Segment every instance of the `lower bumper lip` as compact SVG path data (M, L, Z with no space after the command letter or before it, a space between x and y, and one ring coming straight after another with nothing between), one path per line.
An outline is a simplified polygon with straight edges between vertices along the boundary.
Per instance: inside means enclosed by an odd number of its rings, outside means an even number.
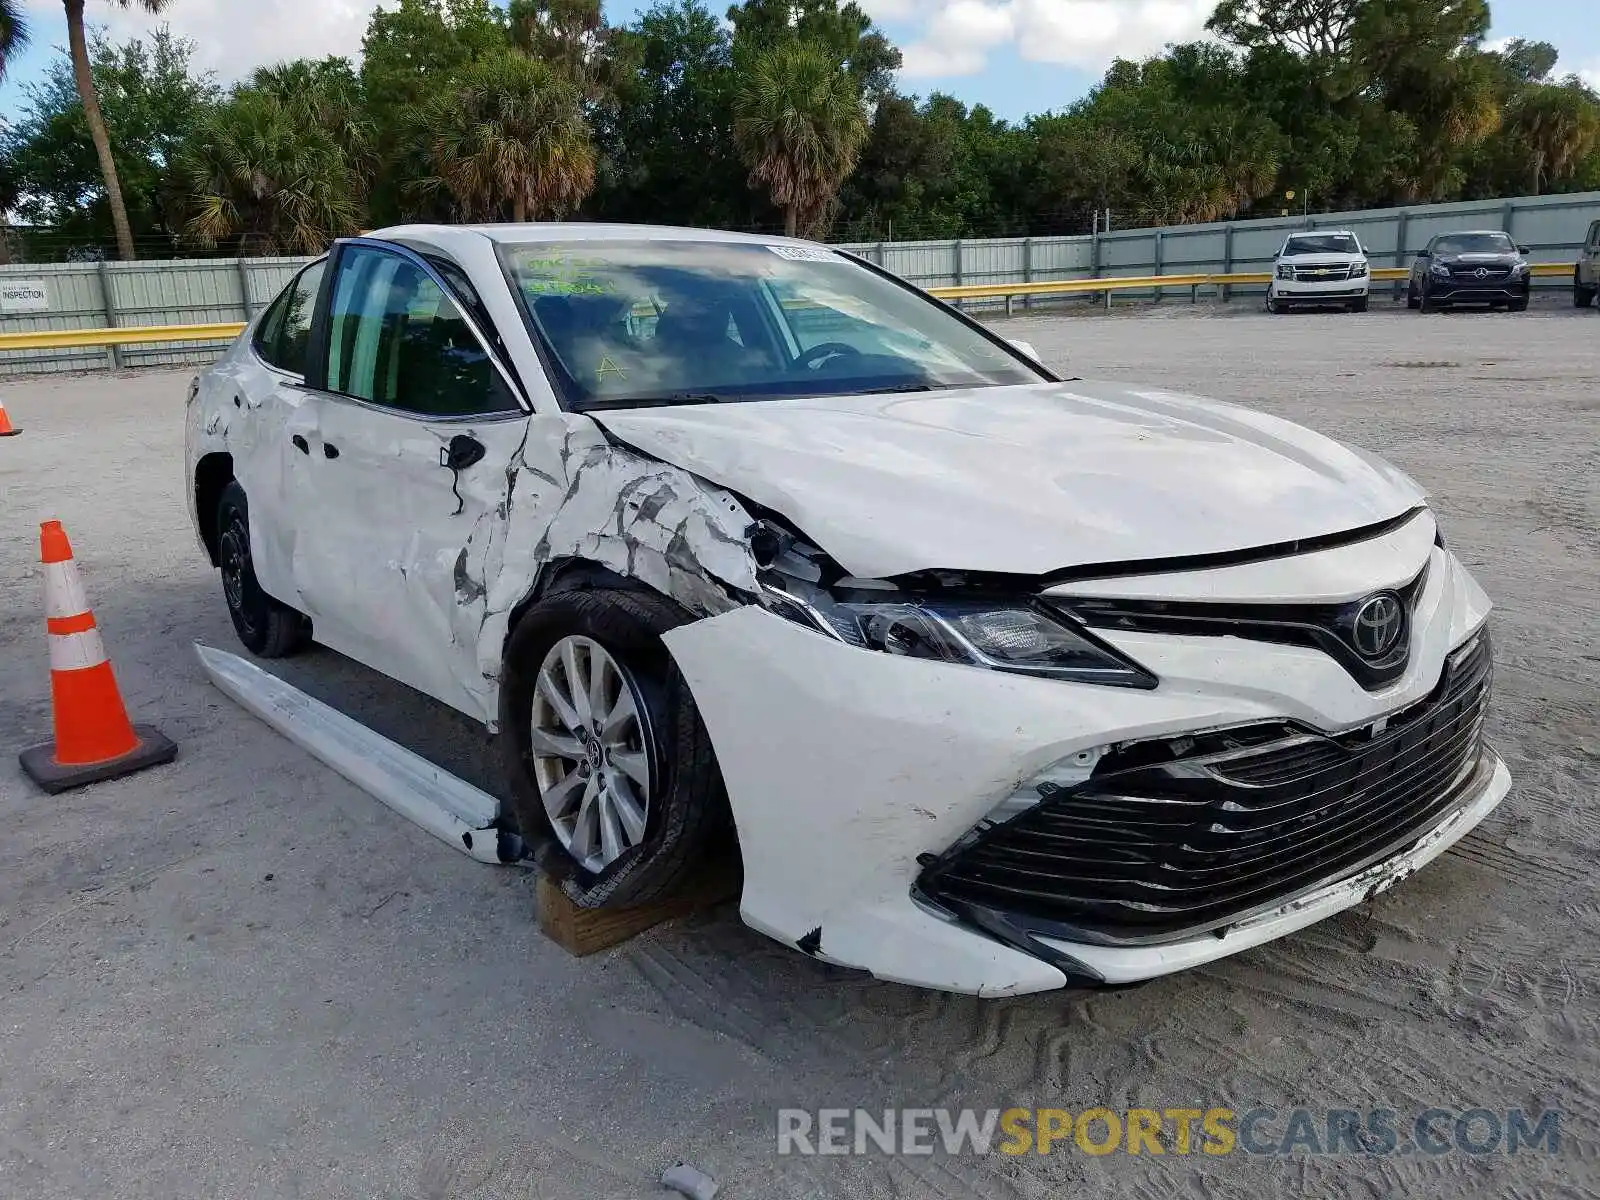
M1079 985L1114 986L1140 982L1204 964L1289 934L1385 892L1443 854L1484 820L1510 791L1511 777L1502 760L1491 749L1486 749L1466 801L1400 852L1346 878L1322 886L1218 932L1156 947L1109 947L1071 943L1053 939L1037 939L1037 952Z

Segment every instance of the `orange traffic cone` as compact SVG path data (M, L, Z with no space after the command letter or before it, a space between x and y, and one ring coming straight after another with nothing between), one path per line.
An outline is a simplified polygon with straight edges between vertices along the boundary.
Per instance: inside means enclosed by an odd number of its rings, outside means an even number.
M79 577L68 538L58 520L41 525L41 559L44 566L55 741L23 751L19 758L24 771L47 792L55 793L173 760L177 746L154 728L131 725Z
M0 437L13 436L20 434L22 430L13 427L6 413L3 400L0 400Z

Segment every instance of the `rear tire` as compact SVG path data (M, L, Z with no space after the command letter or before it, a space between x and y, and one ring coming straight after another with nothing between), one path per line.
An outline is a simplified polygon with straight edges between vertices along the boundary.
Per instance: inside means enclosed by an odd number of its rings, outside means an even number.
M306 616L264 593L253 569L249 532L248 502L243 487L234 479L225 487L219 500L217 517L218 557L229 614L240 642L253 654L263 658L287 657L302 649L310 639L310 626Z
M726 796L712 744L687 684L661 640L662 634L693 619L681 606L654 592L632 588L589 587L551 592L522 617L506 643L500 705L500 750L514 816L525 841L535 845L541 866L558 877L567 896L584 908L618 907L649 902L675 893L700 870L708 852L732 827ZM554 816L538 779L541 768L548 779L561 774L554 763L570 763L570 772L599 781L622 770L603 754L600 768L553 748L542 723L543 743L535 753L535 704L548 709L549 688L571 687L565 676L540 685L548 655L569 643L598 645L617 667L639 714L628 730L642 744L649 786L627 785L628 799L643 810L643 830L627 829L622 849L605 848L581 862L576 833L584 814ZM586 735L580 747L597 740L603 721L575 713ZM560 810L570 802L556 797L559 785L551 783L551 805Z

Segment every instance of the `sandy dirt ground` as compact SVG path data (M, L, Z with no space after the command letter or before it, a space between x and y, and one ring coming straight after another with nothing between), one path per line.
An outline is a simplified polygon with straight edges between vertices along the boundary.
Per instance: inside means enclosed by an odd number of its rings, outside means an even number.
M236 651L215 576L193 542L184 509L180 425L186 374L81 377L5 385L4 400L25 434L0 445L0 1198L317 1198L645 1198L664 1167L686 1158L723 1180L725 1200L798 1197L1317 1196L1592 1196L1600 1189L1600 800L1600 314L1283 316L1181 303L1098 315L1017 317L1004 325L1065 373L1154 382L1257 405L1387 455L1432 489L1448 539L1497 601L1498 686L1489 730L1517 785L1483 828L1398 890L1277 944L1130 991L984 1002L887 985L818 964L753 934L728 910L656 929L606 954L574 961L535 932L531 873L477 865L409 826L247 715L206 683L188 648L195 638ZM774 1153L779 1107L969 1106L1328 1108L1563 1110L1559 1153L1383 1156L1107 1155L797 1158ZM50 731L35 519L64 520L131 708L180 742L176 764L54 799L30 788L14 756ZM275 668L308 690L479 784L493 785L488 740L464 719L323 649Z

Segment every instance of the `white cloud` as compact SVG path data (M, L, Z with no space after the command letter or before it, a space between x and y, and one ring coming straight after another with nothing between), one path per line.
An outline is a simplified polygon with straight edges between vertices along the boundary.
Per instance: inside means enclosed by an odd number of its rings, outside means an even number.
M300 57L320 58L329 55L359 56L362 38L372 11L384 5L377 0L176 0L159 15L124 9L103 0L87 0L86 21L107 27L115 39L142 34L164 23L170 25L174 33L196 42L196 63L200 68L214 70L223 82L238 80L260 66ZM24 0L38 24L43 17L60 17L60 0Z
M1592 89L1600 93L1600 59L1596 59L1577 71L1578 76Z
M1139 58L1158 53L1167 43L1199 37L1216 0L894 0L869 0L865 7L876 19L920 24L922 33L905 47L904 75L915 77L976 74L985 68L991 51L1009 42L1025 60L1060 64L1098 71L1116 57Z

